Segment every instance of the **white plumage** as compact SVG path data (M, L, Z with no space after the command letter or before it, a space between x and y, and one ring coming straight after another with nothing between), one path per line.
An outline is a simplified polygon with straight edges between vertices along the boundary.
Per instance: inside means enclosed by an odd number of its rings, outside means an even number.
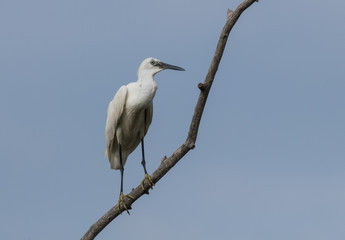
M151 86L146 86L147 90L145 91L151 91L150 95L144 94L143 84L139 82L131 83L126 86L123 86L119 89L114 98L109 104L108 111L108 116L106 124L106 141L107 147L106 152L112 169L120 169L119 142L122 146L122 162L124 167L127 160L128 155L134 151L141 141L141 140L146 134L152 120L153 106L152 101L157 87L153 80Z
M122 164L125 165L128 155L134 151L146 134L151 123L153 111L153 99L157 90L157 86L153 78L155 74L165 69L185 70L182 68L164 63L154 58L146 58L141 64L138 70L138 80L120 88L115 95L113 100L109 104L105 131L106 141L106 149L105 153L109 160L112 169L120 169L121 167L120 161L119 144L121 144L122 154Z
M150 176L147 172L146 167L144 151L144 138L152 121L153 107L153 99L157 90L157 86L153 78L155 74L165 69L185 70L182 68L164 63L154 58L146 58L141 64L138 70L138 80L120 88L115 95L113 99L109 104L105 131L106 143L106 149L105 154L108 158L112 169L121 169L121 185L120 194L118 202L119 212L121 202L128 213L128 209L124 201L125 197L133 198L132 196L123 194L123 184L124 166L129 155L133 152L140 142L142 143L142 163L144 170L145 176L141 183L143 191L145 179L151 188L155 185Z

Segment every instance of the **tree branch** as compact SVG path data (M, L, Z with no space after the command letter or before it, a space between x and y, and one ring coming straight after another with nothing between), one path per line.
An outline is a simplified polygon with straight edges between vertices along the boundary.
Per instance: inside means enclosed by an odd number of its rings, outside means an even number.
M227 20L220 35L216 50L204 82L197 85L201 91L196 105L187 138L185 142L168 158L165 155L160 165L153 173L151 177L152 181L156 183L190 150L194 148L202 115L207 99L210 90L216 73L224 51L229 34L242 12L252 5L257 0L246 0L237 7L235 11L228 10L227 15ZM114 219L125 210L124 206L121 204L120 208L116 205L113 207L106 213L95 223L94 223L81 239L82 240L89 240L93 239ZM146 180L144 184L144 191L140 185L138 186L129 194L134 198L125 198L125 203L128 209L131 209L131 205L144 194L147 193L150 187Z

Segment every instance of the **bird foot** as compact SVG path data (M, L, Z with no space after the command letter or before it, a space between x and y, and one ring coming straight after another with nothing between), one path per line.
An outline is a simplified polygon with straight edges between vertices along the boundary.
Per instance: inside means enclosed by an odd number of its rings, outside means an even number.
M149 174L146 173L143 180L142 179L141 184L142 190L145 190L144 185L146 179L151 189L153 189L154 184L155 185L152 180Z
M121 213L120 206L122 202L122 204L127 213L130 215L129 210L130 209L132 208L127 208L126 203L125 205L124 198L127 197L133 199L134 199L134 197L128 194L126 195L123 194L123 192L121 192L118 200L118 204L117 202L119 212Z

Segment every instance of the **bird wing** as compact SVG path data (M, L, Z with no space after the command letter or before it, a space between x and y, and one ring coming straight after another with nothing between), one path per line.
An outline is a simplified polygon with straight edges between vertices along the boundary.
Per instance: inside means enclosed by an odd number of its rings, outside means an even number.
M145 110L145 130L144 134L145 136L147 132L152 121L153 113L153 103L151 102L149 107Z
M106 148L106 153L110 158L109 154L111 151L112 146L115 136L116 129L118 125L121 118L126 101L127 95L127 88L126 86L122 86L117 92L114 97L114 98L109 104L107 112L107 118L105 130L106 143L107 149Z

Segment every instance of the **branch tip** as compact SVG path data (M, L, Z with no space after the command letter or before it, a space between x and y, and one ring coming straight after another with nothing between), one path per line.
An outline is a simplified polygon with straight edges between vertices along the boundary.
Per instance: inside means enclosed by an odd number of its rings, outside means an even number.
M198 87L201 91L204 91L205 89L205 84L204 83L200 83L199 82Z
M161 160L161 162L164 162L167 158L166 154Z
M231 16L233 12L231 9L228 9L227 12L227 18L229 19Z

